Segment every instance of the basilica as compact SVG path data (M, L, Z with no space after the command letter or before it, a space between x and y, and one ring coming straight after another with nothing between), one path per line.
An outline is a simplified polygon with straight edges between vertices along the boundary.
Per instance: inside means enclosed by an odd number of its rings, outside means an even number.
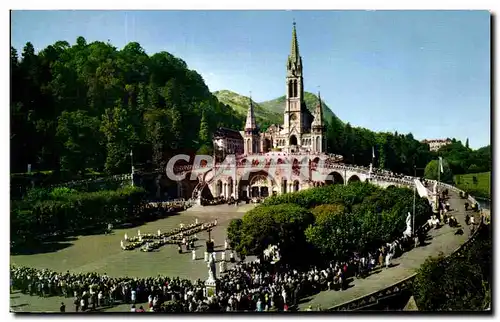
M287 61L286 82L286 97L284 109L283 125L272 125L265 131L260 130L255 117L253 105L251 99L249 106L244 130L239 132L221 127L213 136L215 150L220 152L218 157L223 159L223 154L240 154L249 155L279 151L287 153L326 153L326 137L320 96L313 114L307 108L304 101L304 86L302 57L300 56L295 23L294 22L292 34L291 51Z

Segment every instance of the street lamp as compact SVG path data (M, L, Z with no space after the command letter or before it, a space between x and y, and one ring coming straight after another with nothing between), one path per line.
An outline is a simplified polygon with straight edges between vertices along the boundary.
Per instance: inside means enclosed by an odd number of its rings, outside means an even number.
M413 213L412 226L412 230L413 228L412 234L414 241L414 247L416 247L415 228L415 224L416 206L416 182L414 181L414 186L413 205ZM416 179L416 165L414 165L414 179L415 181Z
M134 186L134 174L133 157L133 153L132 148L130 152L131 164L131 185Z

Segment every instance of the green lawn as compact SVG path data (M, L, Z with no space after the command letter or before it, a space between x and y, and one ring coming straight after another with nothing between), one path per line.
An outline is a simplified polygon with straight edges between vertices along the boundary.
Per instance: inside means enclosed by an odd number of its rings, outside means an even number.
M461 189L466 191L475 196L485 198L491 198L491 172L485 172L481 173L467 174L459 175L455 175L454 178L455 185ZM475 183L473 177L476 177L477 181Z

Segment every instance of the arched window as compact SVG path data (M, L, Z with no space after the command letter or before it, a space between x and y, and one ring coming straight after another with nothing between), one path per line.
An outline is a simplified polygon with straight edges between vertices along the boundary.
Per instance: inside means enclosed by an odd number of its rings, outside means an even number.
M319 152L320 152L321 148L320 142L320 138L318 135L316 138L316 151Z

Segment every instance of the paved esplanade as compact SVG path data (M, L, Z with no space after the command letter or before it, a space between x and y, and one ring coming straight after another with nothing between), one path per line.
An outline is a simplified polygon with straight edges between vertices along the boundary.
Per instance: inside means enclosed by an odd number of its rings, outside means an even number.
M431 229L428 234L433 238L427 241L428 245L418 247L393 260L391 264L398 265L387 269L384 268L378 273L373 274L364 279L355 279L350 283L354 286L342 291L324 291L311 297L302 300L302 302L299 306L299 310L303 310L307 308L311 305L315 308L319 305L322 309L326 309L349 302L390 286L414 274L429 256L436 256L441 252L445 255L449 255L468 239L469 235L469 230L465 223L465 215L464 204L465 200L459 198L457 193L449 191L449 201L452 211L448 213L457 218L464 231L464 235L455 235L457 228L452 228L446 225L438 229Z

